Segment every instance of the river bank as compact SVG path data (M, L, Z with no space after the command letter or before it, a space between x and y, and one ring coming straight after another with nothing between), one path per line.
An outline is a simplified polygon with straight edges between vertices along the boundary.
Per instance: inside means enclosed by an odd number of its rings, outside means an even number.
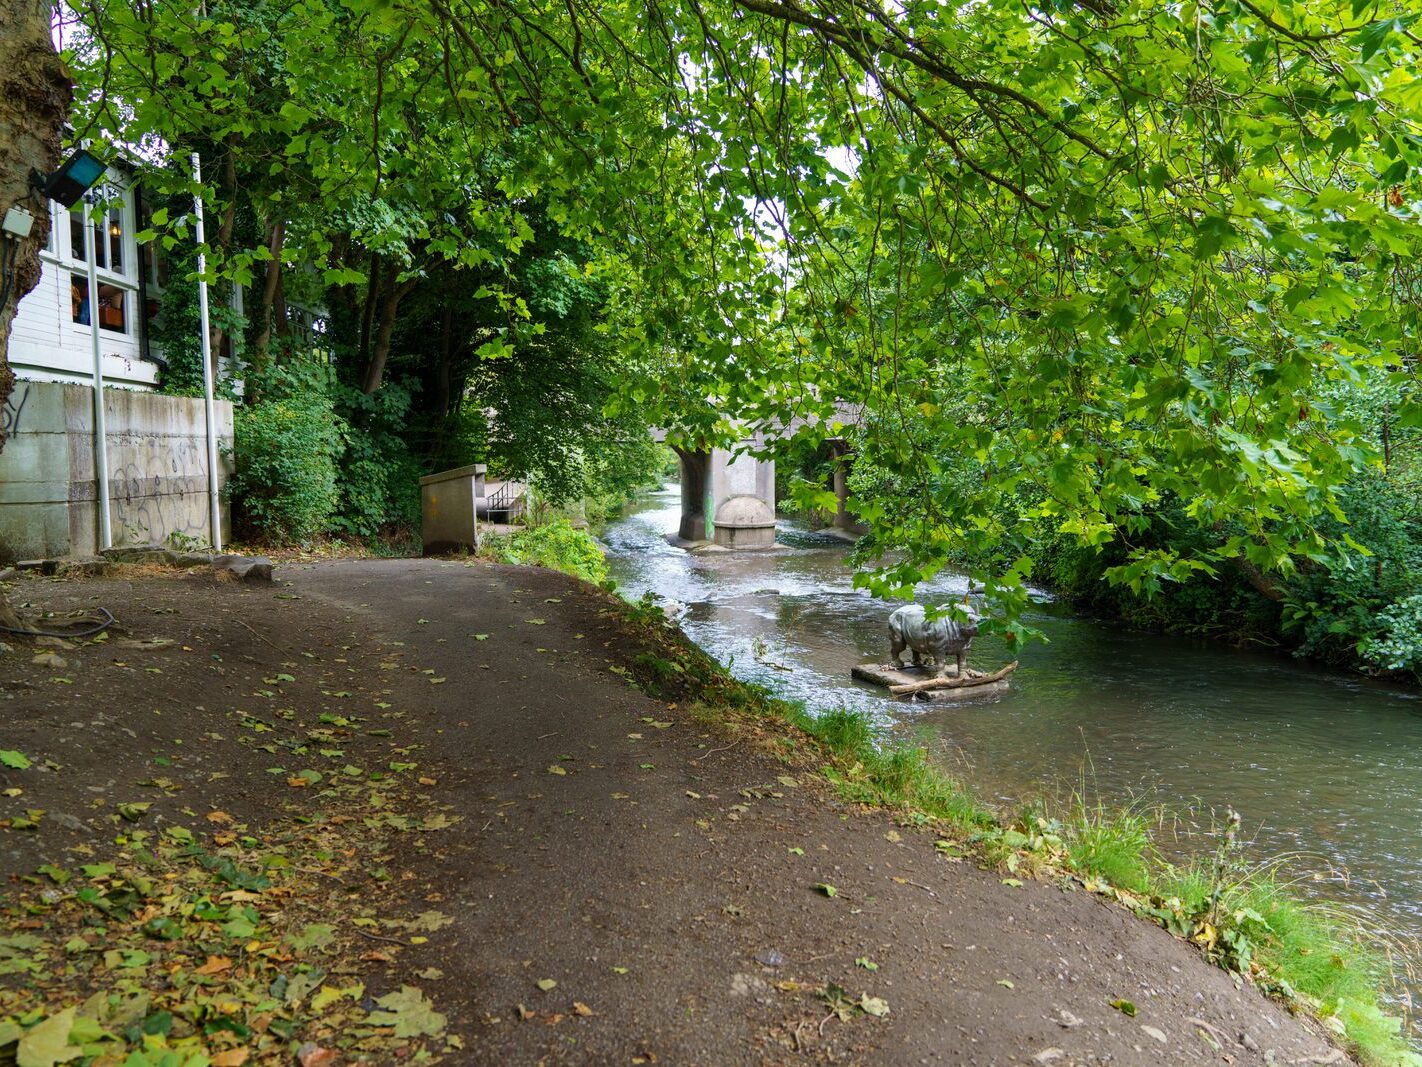
M689 646L681 671L607 595L553 572L458 562L397 561L283 567L277 589L188 584L169 578L25 582L19 599L55 610L104 602L125 630L57 653L63 667L12 654L0 658L8 741L31 765L15 770L4 870L18 882L7 918L10 957L37 960L4 978L3 1008L23 1027L83 1003L102 1028L146 993L163 1044L203 1037L233 1062L286 1062L304 1046L309 1064L431 1056L461 1062L1087 1062L1328 1062L1334 1054L1316 1033L1170 935L1082 892L978 868L966 839L944 846L912 816L867 812L824 784L825 750L807 734L644 692L658 676L689 694L699 664ZM167 912L187 882L212 904ZM281 837L315 827L326 839L305 844ZM33 828L15 824L19 811L42 811ZM319 923L304 910L315 900L328 912Z
M675 529L678 497L654 494L602 533L619 587L632 599L650 591L682 603L681 625L697 643L744 680L765 685L818 711L848 706L869 716L893 738L925 744L941 767L971 782L985 800L1009 812L1044 797L1070 807L1075 793L1110 806L1170 809L1163 843L1183 855L1211 849L1227 808L1241 812L1244 853L1256 865L1285 859L1285 875L1306 898L1352 910L1413 951L1422 933L1422 842L1415 829L1422 798L1422 706L1416 690L1205 640L1153 635L1077 617L1047 596L1033 603L1027 621L1049 640L1012 651L989 639L974 643L973 665L987 669L1020 657L1011 692L1000 700L935 707L892 702L849 679L848 665L888 655L886 620L890 607L853 588L846 546L782 523L779 545L763 553L692 557L665 544L666 532ZM920 591L924 599L953 600L965 591L962 580L946 574Z

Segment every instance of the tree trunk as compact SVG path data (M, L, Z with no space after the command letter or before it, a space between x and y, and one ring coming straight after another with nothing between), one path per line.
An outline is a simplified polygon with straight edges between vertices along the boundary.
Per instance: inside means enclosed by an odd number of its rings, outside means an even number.
M441 310L441 338L440 353L434 372L432 395L433 422L429 439L426 445L426 453L429 458L442 455L445 436L449 418L453 332L453 312L447 302Z
M258 371L266 367L269 361L269 350L273 329L273 319L277 294L282 272L281 259L285 228L285 221L278 221L268 229L266 245L272 257L268 262L258 313L260 328L254 343L253 368Z
M365 367L369 363L372 326L381 287L381 263L379 253L371 252L366 293L361 309L361 315L357 353L360 366Z
M989 684L1001 680L1017 669L1019 661L1014 661L994 672L973 677L957 678L956 676L931 678L923 681L890 686L888 691L896 696L943 689L968 688Z
M63 125L67 119L74 85L54 49L51 34L51 3L35 0L0 0L0 125L0 217L12 206L24 207L35 219L30 235L22 240L0 235L0 371L0 411L8 402L15 381L8 362L8 346L17 303L36 286L40 275L39 249L45 244L49 229L49 211L45 199L33 191L29 183L31 169L47 173L58 166ZM21 623L0 595L0 625L18 627ZM4 422L0 419L0 450L5 442Z
M404 296L415 288L418 279L412 278L394 285L382 303L379 318L379 325L372 347L370 359L366 367L361 386L362 392L368 395L373 394L381 385L399 305Z

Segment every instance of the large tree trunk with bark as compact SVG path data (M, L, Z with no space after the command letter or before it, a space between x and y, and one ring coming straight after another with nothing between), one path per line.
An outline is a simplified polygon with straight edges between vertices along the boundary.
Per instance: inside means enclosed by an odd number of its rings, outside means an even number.
M27 238L0 237L0 343L0 412L8 402L15 381L8 360L8 347L17 303L36 286L40 274L39 249L45 244L50 224L47 203L30 188L30 171L50 172L58 165L62 132L72 99L73 83L54 49L51 27L52 6L39 0L0 0L0 217L13 206L24 207L34 218L33 229ZM19 626L19 621L0 595L0 625ZM5 443L5 421L0 418L0 450Z
M378 319L378 326L361 382L361 391L368 395L375 393L382 383L400 303L416 286L418 279L412 278L402 282L395 282L399 272L398 267L391 267L391 287L382 299Z

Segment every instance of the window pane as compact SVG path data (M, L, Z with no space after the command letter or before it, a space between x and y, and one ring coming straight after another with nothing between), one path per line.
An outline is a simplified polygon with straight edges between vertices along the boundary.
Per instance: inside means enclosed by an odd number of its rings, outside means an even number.
M106 221L107 229L107 241L109 248L109 268L118 273L122 273L124 268L123 245L124 240L123 219L123 212L121 208L114 208L108 212Z
M98 286L98 322L101 329L116 333L127 333L130 292L122 288L101 282ZM90 325L87 275L73 271L71 275L71 307L72 321L77 324Z
M70 257L79 261L85 261L86 255L84 244L84 227L81 209L77 210L72 209L69 213L70 247Z
M90 324L88 301L88 289L87 276L79 273L71 273L71 294L72 322L79 324L86 325Z
M101 283L98 287L99 295L99 326L103 329L118 333L127 333L127 291L111 285Z

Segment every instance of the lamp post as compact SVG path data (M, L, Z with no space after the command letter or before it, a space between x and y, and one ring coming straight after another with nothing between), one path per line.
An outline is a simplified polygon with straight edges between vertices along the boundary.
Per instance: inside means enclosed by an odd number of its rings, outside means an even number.
M213 369L211 355L208 290L205 274L206 266L203 203L200 191L194 195L195 233L198 250L198 269L200 333L205 411L211 541L214 553L222 550L222 535L218 481ZM191 158L194 185L201 189L200 155L193 151Z
M111 517L110 513L104 394L96 258L96 245L100 232L98 224L86 217L84 226L88 297L88 310L93 362L95 475L99 513L99 551L112 547ZM84 201L92 207L99 199L95 192L84 193Z

